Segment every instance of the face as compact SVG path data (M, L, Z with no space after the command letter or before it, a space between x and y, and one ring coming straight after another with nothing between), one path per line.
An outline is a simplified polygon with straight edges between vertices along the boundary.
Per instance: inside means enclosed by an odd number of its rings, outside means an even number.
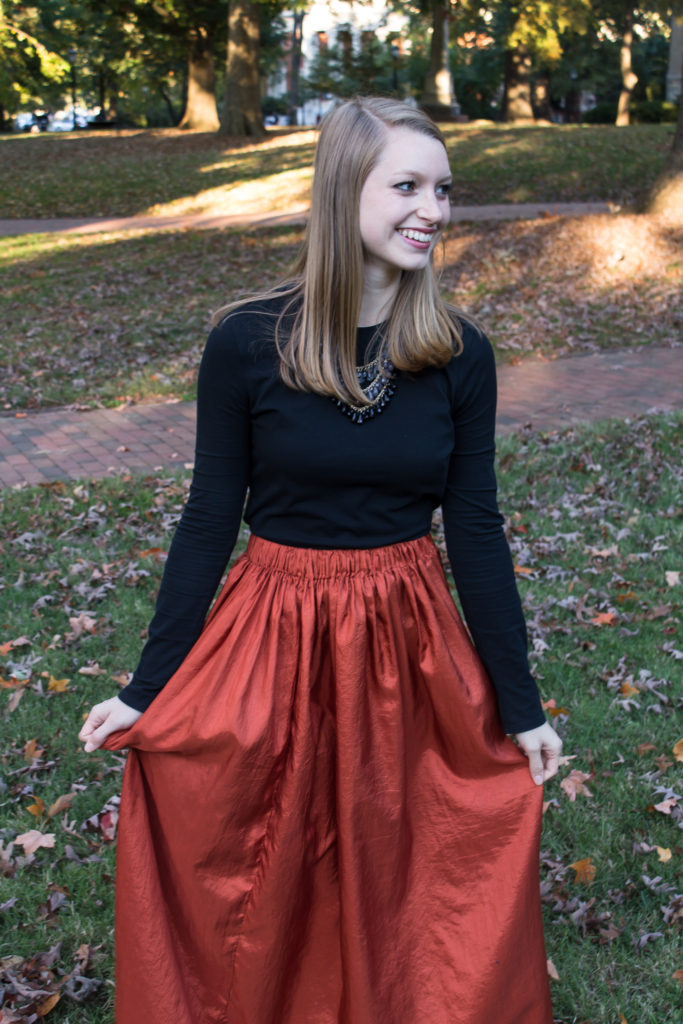
M366 273L376 273L393 278L399 270L420 270L428 264L432 250L450 217L450 189L452 181L446 151L438 140L410 129L391 128L377 162L368 176L361 192L359 211L361 237L364 249Z

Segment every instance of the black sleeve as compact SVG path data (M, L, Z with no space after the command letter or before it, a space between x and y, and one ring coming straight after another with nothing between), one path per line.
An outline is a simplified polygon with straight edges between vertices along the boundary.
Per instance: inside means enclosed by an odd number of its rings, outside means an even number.
M123 702L138 710L145 710L179 666L199 636L208 610L237 538L249 476L249 403L246 377L237 341L232 335L229 321L210 333L200 365L197 395L197 428L194 471L189 496L171 544L146 644L131 682L119 695Z
M509 548L504 533L504 522L497 505L494 463L495 449L496 375L493 351L486 337L467 326L464 336L465 351L453 360L453 410L455 441L443 504L443 517L447 550L464 616L479 655L495 688L503 727L508 734L525 731L545 723L545 718L535 682L530 672L527 654L527 634Z

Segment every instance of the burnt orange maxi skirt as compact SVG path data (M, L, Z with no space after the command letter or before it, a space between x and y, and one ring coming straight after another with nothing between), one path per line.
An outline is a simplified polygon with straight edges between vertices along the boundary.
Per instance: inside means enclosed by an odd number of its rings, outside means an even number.
M125 769L120 821L116 905L116 1024L500 1024L552 1024L539 896L538 855L542 792L530 779L526 758L501 728L491 687L450 595L436 549L429 538L363 550L316 550L287 547L254 537L231 571L194 648L153 704L131 729L109 738L109 749L131 748Z

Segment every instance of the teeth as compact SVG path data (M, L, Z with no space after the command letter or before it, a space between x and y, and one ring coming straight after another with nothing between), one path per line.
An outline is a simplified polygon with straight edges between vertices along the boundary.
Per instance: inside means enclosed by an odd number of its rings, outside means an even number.
M426 233L411 229L399 229L399 232L405 237L421 242L430 242L432 237L431 233Z

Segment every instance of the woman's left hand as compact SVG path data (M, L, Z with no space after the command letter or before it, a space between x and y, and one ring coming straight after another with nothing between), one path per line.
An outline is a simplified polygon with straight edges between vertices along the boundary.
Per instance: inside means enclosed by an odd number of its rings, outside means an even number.
M537 728L516 734L516 740L529 761L529 768L533 781L539 786L557 773L562 749L562 741L550 724L546 722Z

